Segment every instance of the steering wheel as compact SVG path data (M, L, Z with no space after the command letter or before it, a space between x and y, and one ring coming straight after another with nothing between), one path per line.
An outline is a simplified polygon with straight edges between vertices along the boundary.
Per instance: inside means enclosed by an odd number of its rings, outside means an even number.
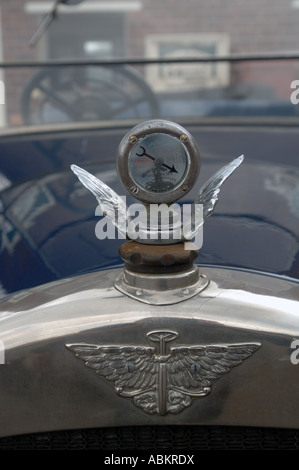
M140 73L128 66L104 65L106 66L85 66L73 67L69 66L45 68L36 73L27 84L22 94L21 101L21 111L24 124L29 125L68 122L91 121L131 118L146 118L159 117L159 104L155 95Z

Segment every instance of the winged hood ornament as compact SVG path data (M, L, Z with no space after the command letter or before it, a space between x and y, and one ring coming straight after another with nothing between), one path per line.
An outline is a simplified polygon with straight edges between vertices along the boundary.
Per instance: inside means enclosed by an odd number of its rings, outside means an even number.
M202 229L205 219L212 214L218 201L221 187L226 180L240 165L244 159L242 155L220 169L200 188L197 195L191 203L176 203L192 189L198 178L200 166L200 154L196 141L190 133L179 125L168 121L153 120L137 125L123 137L118 149L117 164L120 179L127 192L141 202L138 206L139 217L135 217L136 211L136 203L127 207L126 198L119 195L110 187L94 175L76 165L72 165L71 169L81 182L95 197L98 203L96 215L105 216L97 225L96 234L99 239L107 238L108 231L115 239L115 227L118 232L118 236L127 240L119 249L120 256L124 262L124 270L114 281L115 288L126 295L142 302L159 305L164 305L185 301L205 289L209 281L194 262L198 255L202 242ZM105 226L99 237L97 228Z
M127 226L128 217L128 209L124 199L120 196L111 188L106 184L95 176L78 166L73 164L71 165L71 169L81 182L95 197L103 212L112 222L118 230L121 235L126 238L127 236L127 231L123 229Z
M135 227L132 227L132 217L129 211L124 198L119 195L111 188L106 184L95 176L73 163L71 169L81 182L95 197L103 212L111 221L122 236L129 239L135 239L136 232ZM188 241L194 238L206 218L210 216L214 211L219 198L220 189L222 185L231 174L240 166L244 159L243 154L219 170L201 187L193 204L193 222L189 225L193 228L186 233L186 230L180 230L181 236L181 241ZM196 217L199 210L202 211L203 218Z
M220 189L222 185L225 181L240 165L244 159L244 155L242 155L223 167L214 174L200 189L196 198L195 203L202 204L203 208L203 214L204 220L213 213L219 198Z

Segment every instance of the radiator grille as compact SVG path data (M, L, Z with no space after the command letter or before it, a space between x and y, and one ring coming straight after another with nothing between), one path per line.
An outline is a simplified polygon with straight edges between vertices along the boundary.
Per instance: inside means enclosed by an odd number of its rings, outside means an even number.
M0 439L0 450L115 450L122 451L135 450L141 451L154 450L160 451L175 450L272 450L299 450L299 430L239 427L195 426L150 426L146 427L130 427L61 431L9 437Z

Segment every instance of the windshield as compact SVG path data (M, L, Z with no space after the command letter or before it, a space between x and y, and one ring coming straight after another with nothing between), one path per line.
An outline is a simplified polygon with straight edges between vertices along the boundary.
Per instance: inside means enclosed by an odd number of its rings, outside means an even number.
M243 0L188 0L181 2L174 0L58 0L54 1L0 0L0 128L5 129L12 127L123 120L140 120L155 117L169 118L173 120L217 118L297 118L299 111L299 0L262 0L247 2Z

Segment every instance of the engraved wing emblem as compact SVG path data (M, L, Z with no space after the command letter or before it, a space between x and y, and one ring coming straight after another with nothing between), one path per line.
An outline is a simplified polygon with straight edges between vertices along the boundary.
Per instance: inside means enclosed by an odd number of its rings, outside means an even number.
M222 345L200 345L168 347L168 343L177 339L179 335L174 331L161 330L148 332L147 339L153 343L157 343L157 347L149 346L103 346L87 344L69 344L65 346L70 350L90 368L103 377L110 381L114 382L116 393L123 397L132 398L135 404L149 414L158 414L162 416L171 413L176 414L192 404L192 397L203 397L210 393L213 382L249 357L260 347L259 343L226 344Z

